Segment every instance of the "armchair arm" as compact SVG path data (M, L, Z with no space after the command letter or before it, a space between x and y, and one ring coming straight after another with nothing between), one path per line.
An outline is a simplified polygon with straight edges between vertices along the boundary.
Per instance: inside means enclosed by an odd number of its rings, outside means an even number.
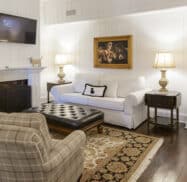
M65 85L60 85L52 87L51 92L50 92L54 98L56 100L54 101L59 101L62 94L68 93L72 93L73 91L73 85L71 84L63 84Z
M84 132L82 131L74 131L64 139L59 141L55 143L54 147L51 152L49 161L43 165L43 168L44 172L48 172L52 170L50 169L53 169L71 158L76 152L84 148L86 141L86 136Z

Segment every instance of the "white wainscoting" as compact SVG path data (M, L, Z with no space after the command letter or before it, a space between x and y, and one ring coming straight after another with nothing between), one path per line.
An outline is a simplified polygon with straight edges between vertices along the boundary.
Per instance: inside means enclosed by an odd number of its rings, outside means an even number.
M46 26L44 31L42 33L44 37L43 41L45 42L42 46L43 55L48 59L54 57L54 52L68 52L74 56L74 68L79 72L92 72L96 74L102 73L108 75L105 79L118 79L122 78L127 79L130 77L145 76L149 87L155 89L159 88L158 82L160 78L160 73L159 69L153 69L153 64L156 52L160 50L164 50L173 52L177 66L176 69L168 70L167 75L169 82L168 89L180 91L182 94L182 105L180 109L181 113L181 116L187 114L187 84L186 86L187 71L187 8L180 8L176 9L159 11L118 17L107 19L83 22L69 23L58 25ZM93 41L94 37L128 35L133 35L133 68L129 70L125 69L118 70L116 69L97 69L93 67ZM67 78L76 72L70 71L66 73ZM51 64L54 64L54 59L51 59ZM47 50L45 47L46 43L48 45ZM56 75L56 73L48 72L52 74Z

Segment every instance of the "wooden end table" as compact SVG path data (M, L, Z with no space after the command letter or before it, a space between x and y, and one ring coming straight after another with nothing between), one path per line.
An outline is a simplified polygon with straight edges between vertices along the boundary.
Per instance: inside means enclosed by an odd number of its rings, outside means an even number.
M178 129L179 123L179 108L181 104L181 93L176 91L161 92L159 91L151 91L145 94L145 103L147 106L147 130L149 134L149 125L152 124L156 126L164 126L172 128L174 128L174 126L177 126ZM167 119L163 117L159 117L157 111L159 109L169 109L170 111L170 116L169 120L167 117ZM151 118L150 115L150 109L151 107L154 108L154 118ZM174 110L176 110L176 118L174 118Z
M52 88L53 87L59 85L70 84L73 82L66 82L62 83L56 82L47 82L47 103L51 102L50 101L50 92Z

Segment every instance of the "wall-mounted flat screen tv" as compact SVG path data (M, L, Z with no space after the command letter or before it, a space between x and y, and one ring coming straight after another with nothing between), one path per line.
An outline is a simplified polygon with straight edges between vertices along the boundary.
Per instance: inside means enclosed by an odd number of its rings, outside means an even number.
M0 14L0 42L10 42L19 43L32 44L36 44L36 38L37 24L37 20L30 19L16 16L9 15L1 13Z

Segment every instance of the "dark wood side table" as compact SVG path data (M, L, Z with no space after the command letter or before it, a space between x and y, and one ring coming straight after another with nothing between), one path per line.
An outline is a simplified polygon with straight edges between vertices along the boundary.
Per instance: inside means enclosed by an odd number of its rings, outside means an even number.
M53 87L59 85L70 84L73 82L66 82L62 83L56 82L47 82L47 100L48 104L50 101L50 92L52 88Z
M147 130L149 134L149 125L152 124L158 126L164 126L172 128L174 128L174 126L177 126L178 129L179 121L179 108L181 104L181 93L176 91L161 92L157 91L151 91L145 94L145 103L147 106ZM169 109L170 111L170 118L159 117L157 113L158 108L159 109ZM150 115L150 109L151 107L154 108L154 112L155 112L154 118L151 118ZM176 110L176 118L174 118L174 110Z

